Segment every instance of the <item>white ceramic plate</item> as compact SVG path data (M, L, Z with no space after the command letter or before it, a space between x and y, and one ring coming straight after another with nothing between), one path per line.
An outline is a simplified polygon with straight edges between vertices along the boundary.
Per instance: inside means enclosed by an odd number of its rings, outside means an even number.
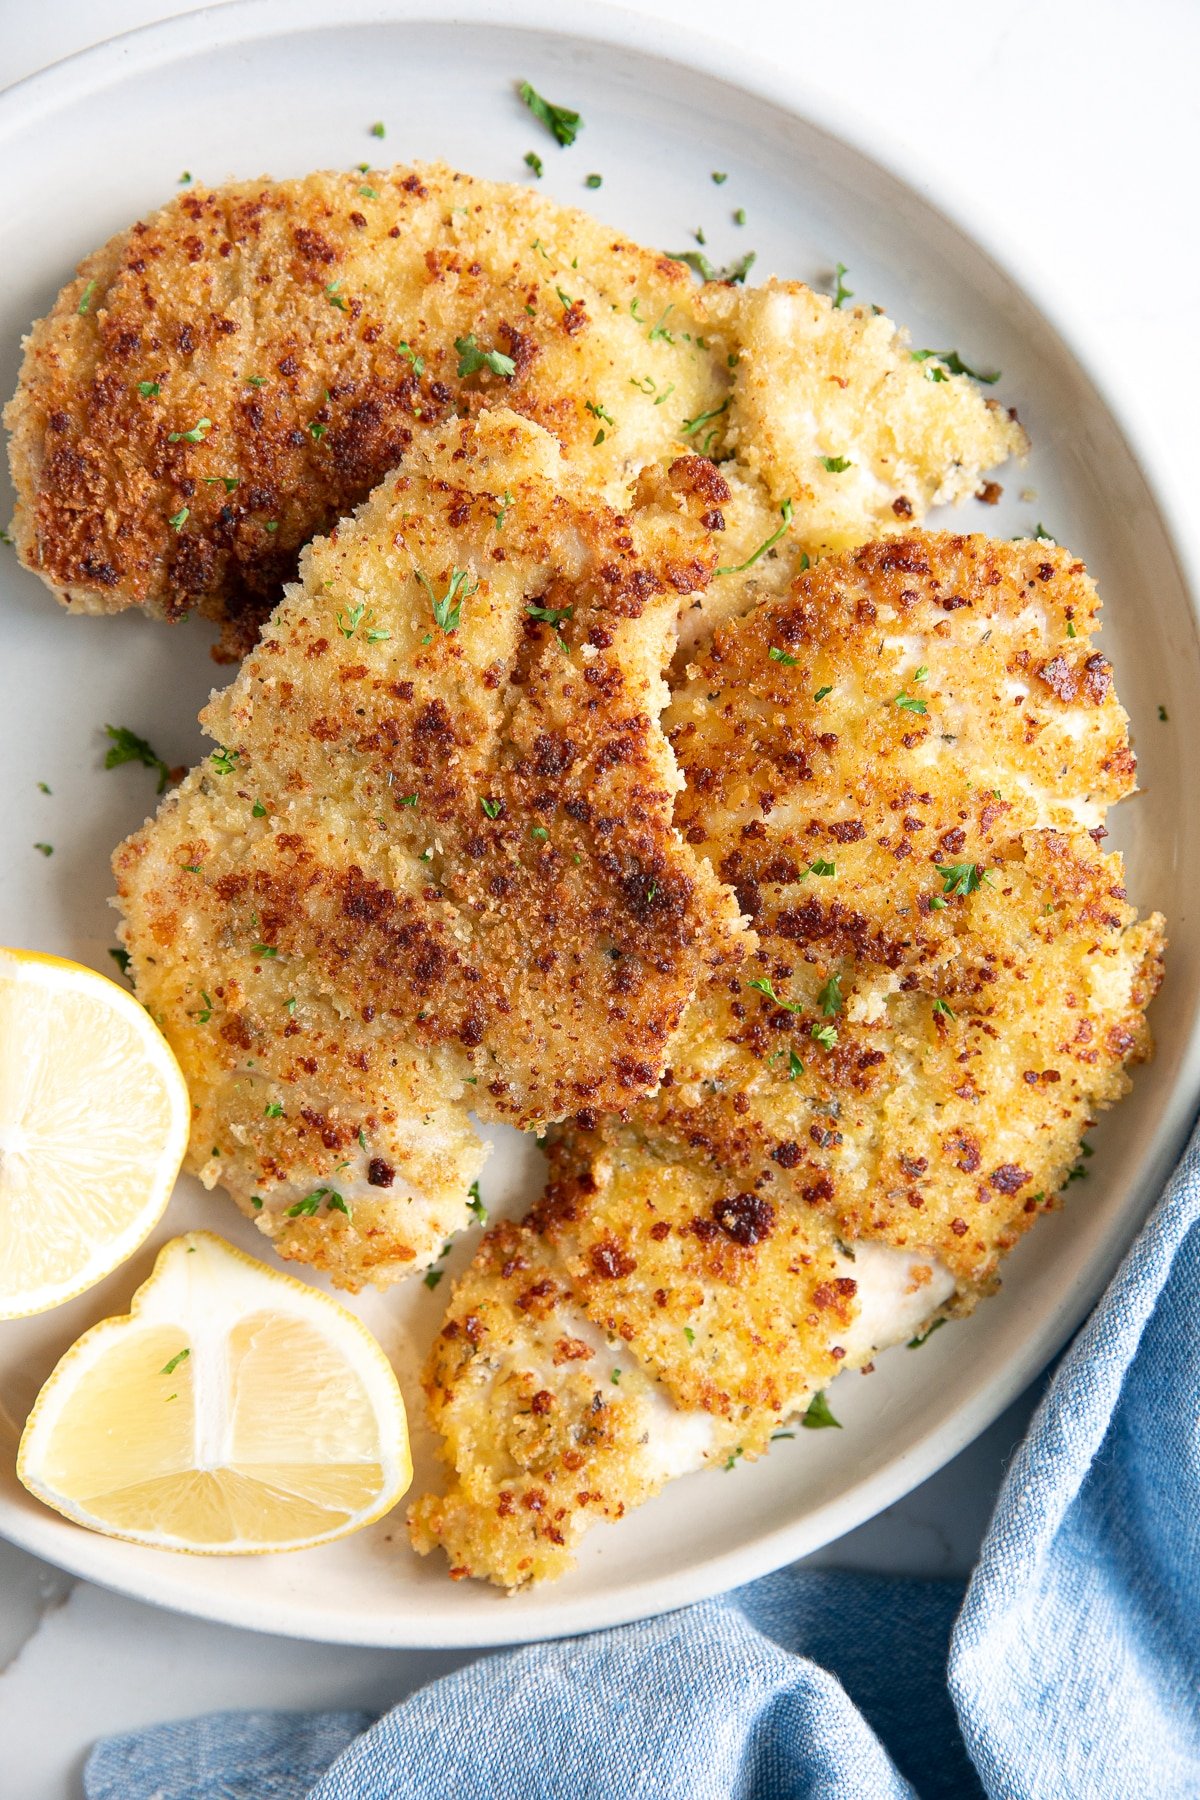
M521 180L526 149L544 155L547 189L645 241L679 249L702 224L715 261L756 248L756 271L823 282L840 259L859 298L881 302L923 345L956 346L973 366L996 366L1037 447L1025 470L1007 470L1001 508L966 507L962 524L1007 536L1043 523L1087 560L1108 600L1105 644L1133 719L1145 793L1125 806L1113 838L1127 852L1132 896L1167 913L1172 937L1168 985L1153 1014L1159 1052L1130 1099L1098 1130L1090 1180L1012 1256L1001 1295L919 1352L891 1352L869 1382L850 1376L836 1390L843 1431L799 1435L758 1465L686 1478L618 1527L596 1527L569 1579L511 1600L478 1584L449 1582L442 1557L419 1560L407 1547L401 1516L327 1549L252 1561L178 1557L92 1536L37 1506L16 1484L12 1457L23 1416L58 1354L89 1322L123 1308L165 1236L202 1224L265 1256L263 1243L227 1201L183 1179L154 1241L129 1265L81 1300L32 1321L0 1325L0 1531L79 1574L151 1601L267 1631L377 1645L479 1645L594 1629L692 1601L818 1548L901 1496L981 1432L1066 1338L1102 1287L1179 1149L1200 1085L1198 1030L1200 839L1186 830L1191 774L1200 763L1200 652L1193 610L1164 516L1106 396L1020 282L923 195L943 184L887 171L865 127L855 148L827 128L819 95L796 95L718 46L572 0L522 0L519 28L495 5L466 0L450 22L402 0L328 7L327 0L248 0L114 40L0 95L0 264L0 391L13 391L22 329L45 310L81 254L172 194L184 169L210 181L379 160L441 157L479 175ZM122 722L147 735L170 763L193 761L201 746L194 716L215 678L200 625L173 631L137 618L69 620L5 552L0 568L0 705L6 744L0 787L0 941L57 951L111 972L108 852L153 804L152 776L134 767L102 773L102 725ZM416 1374L441 1301L418 1282L356 1304L393 1356L414 1414L418 1486L437 1471L420 1417ZM482 1183L492 1210L526 1203L538 1178L537 1152L509 1133ZM574 149L560 153L514 99L518 77L582 111L587 125ZM367 135L376 118L389 127L383 146ZM474 1232L454 1252L452 1271L470 1254ZM582 185L593 169L605 178L597 194Z

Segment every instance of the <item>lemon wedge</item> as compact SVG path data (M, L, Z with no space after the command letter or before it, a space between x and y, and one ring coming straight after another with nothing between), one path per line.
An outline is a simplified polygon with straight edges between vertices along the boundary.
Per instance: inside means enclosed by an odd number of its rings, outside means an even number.
M395 1375L380 1345L351 1313L327 1296L248 1257L212 1234L196 1231L167 1243L127 1315L102 1321L66 1351L36 1399L18 1450L17 1475L31 1494L82 1526L154 1547L210 1554L254 1554L311 1547L351 1533L386 1513L408 1488L412 1474L405 1410Z
M107 1275L138 1248L160 1217L169 1198L187 1142L191 1109L184 1079L163 1036L131 993L81 965L30 952L0 948L0 1320L43 1311L77 1295Z

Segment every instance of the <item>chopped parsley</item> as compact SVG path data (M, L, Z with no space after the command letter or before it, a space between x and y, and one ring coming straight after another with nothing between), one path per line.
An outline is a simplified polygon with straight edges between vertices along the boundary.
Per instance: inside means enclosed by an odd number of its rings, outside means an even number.
M681 434L686 437L693 436L706 424L722 415L728 408L731 402L728 396L719 406L704 412L692 418L684 420L681 427Z
M251 946L251 954L264 958L275 958L278 954L278 949L263 942L258 942Z
M771 646L768 653L771 660L786 666L796 666L798 659L775 646Z
M541 178L544 172L544 166L541 158L535 152L531 151L525 154L524 161L526 166L530 168L535 178Z
M347 1212L344 1200L336 1191L326 1187L319 1187L285 1209L285 1216L290 1218L314 1216L320 1208L322 1201L327 1201L329 1209Z
M823 877L831 877L836 876L836 866L834 862L819 858L809 864L809 872L815 875Z
M685 1326L683 1329L685 1337L689 1345L694 1344L695 1338L695 1331L690 1327Z
M818 1003L825 1017L834 1017L841 1011L844 1003L841 988L841 976L835 973L822 987L818 995Z
M738 1459L744 1455L743 1449L739 1444L731 1453L723 1467L726 1473L733 1470Z
M267 381L265 377L254 375L244 378L245 384L253 387L257 389L267 385Z
M740 207L733 212L733 222L739 226L744 226L746 222L746 213L744 208Z
M762 993L776 1005L792 1013L798 1013L804 1010L802 1003L795 1003L789 1002L777 995L769 978L748 981L746 985L750 988Z
M985 374L974 370L964 363L956 350L943 351L926 349L910 352L911 360L922 364L933 358L952 374L967 376L984 384L992 385L1000 380L1000 372ZM945 378L934 373L928 377L935 380Z
M190 515L190 509L186 505L168 519L168 523L176 533L180 532Z
M495 820L499 815L502 809L502 802L489 797L481 797L480 804L483 811L489 820Z
M359 187L358 192L360 196L376 201L379 197L377 190L367 184Z
M804 1073L804 1064L794 1049L789 1049L789 1066L787 1078L791 1082Z
M727 181L728 177L727 172L716 171L712 171L711 178L714 184L721 185Z
M548 829L540 825L535 825L530 828L530 836L536 840L540 841L544 841L548 840L549 834Z
M701 250L689 250L676 253L668 253L669 259L684 263L705 282L733 284L743 283L749 270L757 259L757 253L751 252L738 261L718 270Z
M282 1103L276 1101L272 1101L267 1104L264 1109L264 1117L271 1118L279 1118L283 1116L284 1110Z
M841 309L847 299L854 297L853 290L849 290L845 285L844 278L847 273L847 266L839 261L835 267L835 291L832 302L834 309Z
M424 1285L431 1290L435 1289L442 1279L445 1271L436 1269L432 1269L427 1272L424 1277Z
M1158 717L1161 722L1168 722L1169 716L1164 705L1159 704L1157 709Z
M834 691L832 685L825 685L816 691L813 697L817 704L826 698Z
M943 894L950 896L966 896L976 891L986 879L986 874L975 862L946 865L935 864L937 871L943 878Z
M812 1038L826 1049L830 1050L837 1044L837 1030L832 1024L820 1025L814 1022L809 1030Z
M615 428L616 421L606 409L601 405L588 400L585 404L585 410L595 418Z
M105 755L104 766L108 770L130 762L137 762L157 772L159 778L157 790L159 794L164 792L169 782L170 772L167 764L153 749L146 739L124 727L105 725L105 733L111 741Z
M159 382L141 381L138 385L138 391L143 398L157 397L161 392L161 386Z
M204 485L223 485L227 494L235 491L239 485L239 478L224 476L204 477Z
M370 133L374 138L381 139L385 138L386 134L386 128L382 121L375 121L370 128Z
M910 696L904 690L894 698L894 703L897 707L922 715L927 714L927 704L924 699Z
M907 1344L907 1348L911 1350L921 1347L933 1333L946 1323L945 1317L939 1317L925 1331L913 1337Z
M573 616L573 606L569 606L559 609L551 609L527 603L526 610L527 614L536 620L547 623L556 627Z
M170 1375L183 1362L190 1357L190 1349L185 1347L168 1361L158 1373L165 1375Z
M79 315L86 315L89 311L91 300L97 286L97 281L94 279L89 281L85 288L78 304L77 311Z
M360 602L344 612L340 610L335 614L336 624L341 635L348 640L352 638L357 628L366 614L366 602Z
M201 418L194 427L185 432L172 432L168 434L168 442L173 443L182 441L192 444L196 444L202 442L211 428L212 422L209 418Z
M943 999L939 997L933 1001L933 1013L943 1015L952 1020L956 1019L956 1015L948 1003Z
M37 842L32 846L45 857L50 857L53 853L53 846L44 842Z
M568 147L574 143L579 132L583 127L583 121L577 111L548 102L527 80L519 84L518 93L521 100L539 122L543 124L561 146Z
M424 372L426 364L423 358L416 353L407 341L401 341L397 346L399 354L410 361L414 376L419 378Z
M597 173L591 173L586 177L585 184L586 187L593 190L598 189L602 186L602 176Z
M719 568L714 572L718 576L740 573L749 568L768 552L789 531L793 517L793 503L789 497L781 504L780 511L783 522L781 526L772 534L740 565Z
M814 1396L801 1420L802 1427L810 1429L833 1428L841 1428L840 1422L835 1418L830 1409L824 1391L818 1391Z
M659 319L650 330L648 336L648 341L652 342L659 339L673 345L675 341L671 333L666 327L666 320L674 307L672 303L665 308Z
M840 457L823 456L819 459L826 471L832 474L843 473L854 465L848 458Z
M260 800L256 799L252 807L252 817L259 818L266 816L267 810Z
M419 795L415 792L401 797L396 801L397 807L413 807L417 806L419 802Z
M472 332L465 337L455 340L455 349L459 354L458 373L459 378L466 378L485 368L507 380L515 374L516 364L512 358L495 349L484 351L478 348L475 336Z
M230 750L224 747L220 747L209 756L216 773L224 775L234 772L235 767L241 756L241 751L236 749Z
M611 1370L610 1378L613 1384L619 1385L622 1372L619 1367Z
M52 790L45 781L40 781L36 784L39 791L46 795L52 795Z
M199 1024L204 1025L210 1022L214 1009L213 1002L207 992L201 989L201 998L204 1006L194 1016Z
M471 597L478 589L478 581L471 581L469 571L455 568L452 572L446 594L439 599L436 595L428 577L419 569L413 572L428 593L432 606L435 625L444 633L449 634L456 630L460 624L462 604L465 599Z
M109 954L122 974L127 974L131 960L129 952L122 948L110 948Z
M307 428L311 436L315 442L319 443L326 433L328 429L327 424L313 419L309 424Z
M349 1219L351 1215L350 1208L341 1194L335 1191L330 1194L328 1201L328 1212L339 1211Z
M488 1220L488 1211L482 1200L478 1180L471 1183L468 1193L468 1208L474 1214L480 1225L486 1225Z
M505 489L500 499L497 512L494 516L496 531L502 530L509 512L515 503L514 498L510 491Z

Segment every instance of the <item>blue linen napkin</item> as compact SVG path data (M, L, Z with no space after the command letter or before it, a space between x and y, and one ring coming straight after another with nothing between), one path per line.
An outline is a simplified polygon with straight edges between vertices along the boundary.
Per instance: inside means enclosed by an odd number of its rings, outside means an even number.
M87 1800L571 1800L971 1800L1196 1800L1200 1787L1200 1132L1102 1301L1060 1365L1005 1483L964 1599L960 1585L786 1569L732 1595L648 1622L487 1658L419 1691L373 1725L362 1715L227 1714L157 1728L99 1744L85 1770Z

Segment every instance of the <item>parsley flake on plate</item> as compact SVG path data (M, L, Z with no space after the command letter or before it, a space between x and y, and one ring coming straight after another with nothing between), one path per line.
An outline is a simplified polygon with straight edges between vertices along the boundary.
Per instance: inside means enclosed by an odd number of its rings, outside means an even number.
M573 145L579 132L583 127L583 122L578 111L548 102L526 79L519 84L518 91L519 97L538 121L542 123L560 145L566 147Z
M168 765L153 749L146 739L126 728L105 725L105 733L111 741L105 755L104 764L105 769L111 769L130 762L137 762L157 772L159 778L157 792L163 794L169 782L170 774Z

